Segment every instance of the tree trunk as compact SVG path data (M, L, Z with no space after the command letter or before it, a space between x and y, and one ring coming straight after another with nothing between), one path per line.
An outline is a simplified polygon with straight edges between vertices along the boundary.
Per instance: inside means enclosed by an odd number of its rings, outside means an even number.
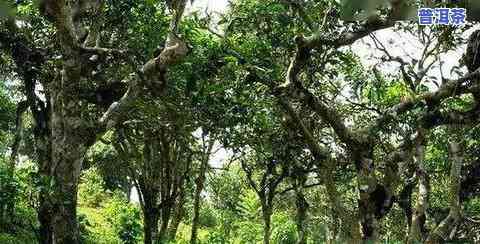
M407 224L406 233L405 237L404 242L408 242L408 234L412 224L412 217L413 213L412 202L412 195L415 184L412 182L407 182L407 183L400 193L397 201L405 216L405 221Z
M461 214L461 205L459 196L461 188L461 170L463 159L460 154L460 145L456 142L451 142L449 148L451 156L450 184L449 188L450 206L450 210L448 215L437 227L433 229L426 241L426 243L430 244L440 243L444 243L455 235L455 228L460 220Z
M200 169L199 175L197 179L196 180L196 187L194 199L194 208L192 224L191 233L190 243L195 244L197 240L197 236L199 217L201 205L201 192L203 191L205 179L206 178L205 176L208 163L208 160L203 160Z
M296 192L296 211L297 209L296 218L296 224L297 228L298 238L297 244L306 244L307 240L306 223L307 214L308 208L308 204L303 193L303 189L297 189Z
M77 226L76 211L78 181L82 164L84 153L85 155L86 148L78 144L79 137L77 141L72 135L69 139L62 139L63 146L59 145L57 140L54 140L53 162L56 166L54 174L55 179L54 194L54 202L52 211L53 215L52 224L53 222L53 242L56 244L75 244L79 243L79 234Z
M141 194L142 204L143 204L142 209L144 217L143 221L144 223L144 244L151 244L155 243L158 237L158 226L160 213L157 202L158 198L158 190L151 189L146 186L144 181L140 180L138 185L139 189L138 189Z
M360 198L358 201L359 213L362 232L362 239L366 242L375 242L377 238L378 231L377 227L376 210L376 201L380 200L372 197L374 192L377 190L377 184L376 179L374 173L374 169L373 160L369 157L361 156L357 163L357 181Z
M158 236L158 222L159 214L157 210L150 207L149 209L145 209L144 212L144 243L147 244L154 244Z
M48 196L45 190L41 190L39 198L39 202L38 219L40 225L39 228L39 243L42 244L52 244L53 242L53 235L52 237L53 232L52 227L53 227L52 220L52 205L48 202L47 198Z
M64 182L61 182L55 194L58 198L59 202L54 205L53 214L53 241L55 244L59 243L64 244L75 244L80 243L76 215L76 199L77 189L76 185L71 185Z
M80 61L73 58L64 60L64 64L61 80L53 83L51 89L51 105L52 116L51 120L52 130L51 159L50 171L52 174L55 184L53 188L53 217L52 221L53 225L53 242L56 244L75 244L79 243L79 234L77 226L76 210L78 183L85 154L86 154L88 147L94 143L96 132L91 123L91 119L85 116L86 105L81 102L78 96L78 87L80 84Z
M51 146L50 133L46 133L47 129L39 130L40 125L42 121L38 122L36 120L35 145L35 149L38 156L39 174L43 179L48 179L48 181L45 180L41 181L43 184L39 193L39 208L37 213L37 217L39 222L39 234L38 236L40 244L51 244L53 243L52 202L51 195L49 194L50 188L47 182L51 179L50 169L51 167ZM48 122L44 121L45 125Z
M272 207L267 205L266 203L262 203L262 213L264 224L264 229L263 244L268 244L270 243L271 229L271 223Z
M83 161L87 148L82 142L85 138L81 134L83 128L78 128L84 118L78 117L72 113L82 114L73 107L78 106L77 103L69 101L66 98L61 105L58 100L51 104L58 107L54 110L53 116L52 131L53 136L52 147L52 167L55 184L53 188L53 210L52 208L53 217L52 221L53 227L53 242L56 244L75 244L79 243L79 234L77 226L76 210L78 183Z
M184 216L185 208L184 210L185 198L185 186L181 185L180 192L177 200L175 206L174 215L169 227L168 234L168 238L171 240L175 240L177 231L180 224Z
M177 231L180 223L181 223L184 213L184 196L180 196L175 209L175 213L173 218L170 224L168 232L168 237L170 240L174 240L176 237Z
M416 145L414 157L414 162L417 168L416 175L418 179L418 188L417 199L414 211L413 212L411 224L408 236L408 243L415 243L423 241L427 233L425 226L426 220L426 211L428 207L429 187L429 179L424 165L425 151L425 138L424 131L420 129L417 136L416 141Z
M168 228L170 223L171 215L172 210L174 201L173 201L164 205L161 210L161 222L159 232L158 240L162 243L168 241L169 238L167 234L168 234Z

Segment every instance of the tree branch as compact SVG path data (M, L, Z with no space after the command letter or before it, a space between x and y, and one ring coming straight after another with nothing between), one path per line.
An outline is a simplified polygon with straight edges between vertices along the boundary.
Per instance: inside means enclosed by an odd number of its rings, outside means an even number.
M118 102L114 102L102 116L99 122L106 130L110 129L121 123L128 111L134 104L134 103L141 93L145 81L158 82L164 88L167 82L164 75L170 65L174 64L186 55L188 51L186 44L181 39L177 37L178 26L182 16L185 6L185 1L181 0L184 4L179 4L177 9L173 9L175 13L170 22L170 32L167 39L165 48L158 56L153 58L143 65L140 74L131 76L128 81L129 87L127 91L124 95Z
M437 91L425 93L415 97L411 98L399 103L384 113L384 115L378 118L375 123L374 122L370 128L371 131L375 130L383 125L387 122L393 119L402 114L419 107L428 107L435 108L445 99L453 96L457 96L462 94L471 93L476 90L478 90L478 86L474 85L472 81L480 78L480 69L473 72L468 74L463 77L456 80L450 80L442 84L442 85ZM463 84L466 82L470 82L470 84Z
M302 94L301 99L303 103L309 107L319 115L326 123L330 125L335 132L339 137L341 141L350 146L357 147L362 144L361 140L362 138L355 136L351 129L346 126L343 120L343 116L332 106L326 104L320 99L298 82L296 85L296 87L300 92Z
M301 132L307 144L316 160L322 161L330 158L330 152L326 149L322 147L318 144L316 139L310 131L305 125L298 114L294 110L289 102L285 97L278 97L279 102L286 112L291 118L296 125L297 125Z

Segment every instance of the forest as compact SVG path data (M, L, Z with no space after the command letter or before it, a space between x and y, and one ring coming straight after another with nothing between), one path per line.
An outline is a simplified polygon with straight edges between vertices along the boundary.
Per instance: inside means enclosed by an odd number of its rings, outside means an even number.
M386 0L0 0L0 244L160 244L212 244L421 243L480 243L480 23L480 1ZM467 14L465 23L424 25L419 22L418 9L425 8L465 8Z

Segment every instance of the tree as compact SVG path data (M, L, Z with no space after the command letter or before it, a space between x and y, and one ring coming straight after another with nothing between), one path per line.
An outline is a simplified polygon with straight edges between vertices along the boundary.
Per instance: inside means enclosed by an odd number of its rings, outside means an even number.
M114 144L116 149L122 158L127 161L130 175L134 181L140 197L140 202L144 216L144 243L152 243L156 241L164 241L175 237L176 229L180 221L181 215L177 216L177 212L183 209L185 185L188 181L193 159L193 152L190 147L191 139L188 135L189 131L183 131L182 125L170 124L159 124L152 128L147 125L142 130L138 131L134 129L120 129L118 132L118 138ZM169 232L172 228L174 232Z
M193 212L192 224L190 242L191 244L195 244L197 241L197 234L199 222L200 215L201 201L200 197L205 185L206 178L206 174L209 167L209 162L213 147L215 143L215 135L209 135L202 130L201 146L200 159L200 164L197 177L195 180L195 184L196 186L194 195Z
M402 115L424 105L427 109L420 113L409 114L411 121L418 117L420 126L426 126L430 129L446 124L468 124L475 109L462 113L452 112L448 115L439 113L438 108L440 102L448 97L460 95L450 89L476 77L476 72L455 80L448 81L437 92L423 92L421 84L435 60L431 62L428 57L434 54L431 50L450 45L448 37L455 37L455 33L448 29L438 30L440 34L434 37L434 32L428 33L422 32L423 40L427 40L424 54L420 60L416 71L406 62L391 55L381 43L375 42L376 47L385 54L385 60L400 63L400 70L405 86L418 96L401 101L375 118L373 123L366 123L357 118L353 117L361 126L347 126L343 117L344 105L328 100L328 91L315 88L313 84L319 84L316 80L332 79L335 73L328 77L317 72L329 72L326 65L338 54L344 55L340 52L335 52L338 48L348 45L379 30L392 27L397 19L403 18L408 2L392 1L384 13L371 12L369 17L355 23L351 31L340 32L335 39L326 33L341 26L335 13L336 5L323 11L325 24L318 27L319 31L312 30L307 9L289 2L285 3L298 14L306 27L315 33L310 36L297 35L295 39L297 49L288 67L284 66L286 75L283 84L277 81L277 67L272 67L267 64L284 64L284 58L271 58L264 52L255 56L267 59L263 62L253 61L250 73L254 72L253 80L265 84L278 99L285 112L295 119L297 126L296 130L302 133L311 152L320 161L331 161L329 150L323 150L316 142L318 140L308 127L295 114L295 110L307 108L322 120L334 132L333 136L338 140L338 144L345 148L348 153L348 161L354 162L356 167L359 196L358 215L362 228L363 240L375 240L378 236L378 223L390 210L395 198L394 194L399 183L397 165L405 160L406 153L413 148L407 142L396 149L386 151L386 169L384 179L378 179L375 173L378 158L375 154L381 144L382 131L396 122L394 116ZM234 6L237 10L234 15L247 15L251 12L263 13L266 9L245 3ZM274 39L271 34L276 29L267 29L252 19L248 24L255 27L255 31L270 41ZM264 47L272 53L276 52L281 44L277 43ZM229 29L241 30L247 23L233 23ZM368 10L364 6L352 4L354 13ZM265 15L266 21L271 21L277 16L270 11ZM279 10L281 5L272 1L269 10ZM363 106L365 112L371 109L360 102L350 102L354 106ZM465 93L473 93L475 88L466 88ZM333 97L337 96L341 91L334 91ZM239 41L236 49L243 44ZM301 106L290 104L299 102ZM238 39L231 38L233 43ZM355 87L354 80L351 84ZM341 12L345 16L346 12Z
M187 54L187 47L177 34L185 6L185 1L176 1L170 10L172 15L168 37L164 49L158 54L144 64L139 71L135 66L129 68L134 71L127 80L128 89L118 102L110 100L106 111L95 121L95 113L88 108L89 101L85 101L80 93L91 81L106 82L99 77L95 77L97 67L109 58L123 60L130 55L125 50L102 48L101 22L95 20L106 12L103 4L96 1L39 1L39 12L55 27L56 43L61 48L60 70L55 76L43 81L43 88L45 92L45 101L37 97L34 92L37 77L43 63L50 59L40 48L36 47L23 36L12 18L6 19L7 27L2 36L2 47L8 48L21 71L30 108L35 115L39 132L37 148L42 149L45 157L39 160L46 167L41 167L43 172L55 181L53 197L47 200L49 204L45 207L40 216L44 231L44 243L79 243L76 219L76 198L78 179L86 151L95 141L97 137L123 120L123 113L131 109L136 97L141 94L144 87L163 91L167 82L164 75L168 67ZM93 104L104 102L102 96L96 96L100 101L93 101ZM130 65L131 61L127 59L123 64ZM103 110L100 105L96 109ZM55 74L51 68L50 74Z
M1 3L0 48L1 79L11 83L11 98L0 106L7 109L7 130L2 129L0 151L10 170L2 185L29 184L21 175L23 162L33 160L38 167L38 209L41 243L79 243L76 210L78 184L81 171L96 165L112 189L119 186L129 193L132 184L138 189L144 220L145 243L170 241L176 238L193 242L258 241L293 242L296 222L298 244L314 241L363 243L386 241L420 242L477 241L479 181L479 71L476 64L478 34L472 13L467 24L460 26L422 26L407 20L418 7L465 7L474 12L475 4L408 0L371 1L291 0L237 0L231 2L225 15L215 16L186 8L188 0L144 1L43 0ZM241 166L241 172L227 162L210 171L208 160L215 144L233 155L228 161ZM29 198L20 191L15 196L22 208L3 206L3 216L10 215L7 210L21 211ZM288 233L288 238L281 240L279 232ZM90 220L82 218L82 232L85 226ZM464 57L457 61L454 57L464 53Z

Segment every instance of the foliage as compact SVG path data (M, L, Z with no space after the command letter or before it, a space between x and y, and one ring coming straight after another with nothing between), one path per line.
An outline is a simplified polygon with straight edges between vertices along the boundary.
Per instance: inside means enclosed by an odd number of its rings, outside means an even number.
M82 179L79 185L79 199L80 203L84 204L88 207L99 207L102 202L108 198L108 194L105 193L104 181L97 169L94 167L84 171Z
M142 233L141 218L140 211L138 207L130 203L126 202L125 198L119 193L114 193L113 197L105 203L105 208L104 212L108 221L110 222L114 232L115 232L122 243L129 244L138 243L141 239Z
M249 221L245 220L237 223L237 229L233 232L235 237L233 242L237 244L256 243L261 241L262 239L262 232L263 228L261 223L256 221Z
M86 171L82 178L82 186L79 193L80 199L79 204L81 207L79 210L79 223L82 236L86 243L127 243L125 244L139 243L142 239L142 230L140 209L137 205L127 202L124 193L119 191L111 192L105 192L104 187L104 182L96 168L93 167Z
M2 213L10 206L14 205L18 199L19 195L19 184L17 178L9 174L5 160L0 160L0 190L1 188L0 195L0 204Z
M273 243L286 244L293 244L297 242L297 231L296 226L294 222L288 214L287 212L278 212L272 216L273 228L272 235L272 239Z
M35 233L37 226L36 214L35 209L31 207L35 202L36 190L31 178L34 173L34 169L27 161L21 168L17 170L13 176L8 172L5 161L0 158L0 212L3 216L0 220L0 243L30 243L36 241L36 235Z
M480 106L478 80L465 76L465 58L454 61L456 54L464 53L466 38L479 24L474 21L458 27L442 26L428 27L396 20L409 18L422 1L352 0L233 0L225 12L215 16L188 9L178 23L179 31L172 31L179 0L106 0L93 19L89 8L77 18L89 17L73 29L74 37L61 38L68 32L41 10L44 3L62 3L66 1L8 1L0 4L0 212L0 243L35 243L40 224L37 218L43 199L53 198L58 179L81 171L78 187L77 222L82 243L142 243L144 235L142 212L151 210L173 238L169 243L190 243L195 185L200 183L197 166L204 158L201 137L215 135L215 147L222 149L211 155L205 185L201 193L198 243L258 243L262 241L267 221L271 216L271 243L296 243L302 230L307 235L308 243L357 243L359 238L388 243L415 242L431 237L439 224L458 211L444 241L480 243L480 129L478 125ZM184 40L189 50L182 59L163 64L168 55L167 38ZM114 111L120 100L132 101L114 125L97 122L108 111ZM54 154L53 141L59 147L73 137L72 149L82 148L89 153L77 155L67 150ZM84 47L82 31L94 32L99 29L94 45ZM27 101L28 107L16 128L16 102ZM477 4L437 1L436 6L477 8ZM66 80L72 59L83 68L75 73L80 79ZM16 135L21 137L16 165L9 165ZM456 153L448 151L453 142L459 142L461 163L454 161ZM55 165L53 158L71 154L77 158ZM158 72L150 77L144 65L149 59ZM461 166L461 174L456 180L450 173L456 164ZM299 229L301 204L304 208L304 230ZM421 232L416 240L407 240L417 227ZM141 190L138 198L128 199L132 190ZM419 225L407 226L412 220L422 220ZM49 199L61 204L69 199ZM297 193L303 191L305 204ZM79 45L66 49L72 41ZM421 207L424 198L426 209Z

